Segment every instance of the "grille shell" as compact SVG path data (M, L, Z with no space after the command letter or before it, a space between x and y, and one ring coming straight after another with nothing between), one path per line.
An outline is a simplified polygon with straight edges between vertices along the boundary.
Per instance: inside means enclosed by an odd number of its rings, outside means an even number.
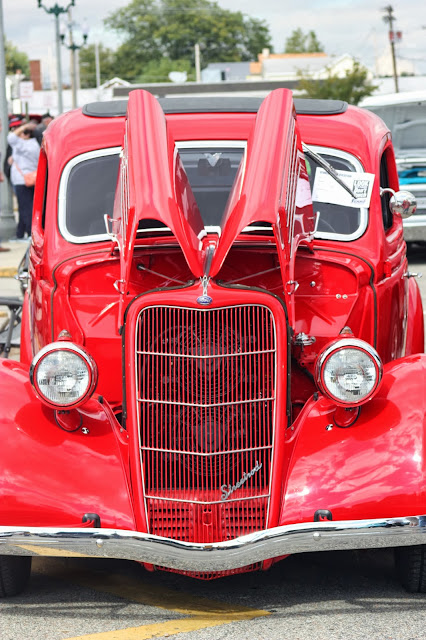
M148 306L140 310L136 321L135 350L136 412L139 428L140 462L144 488L147 523L150 532L170 538L194 542L211 542L229 539L266 527L269 506L276 411L277 343L274 316L267 306L259 304L243 304L230 307L206 309L164 305Z

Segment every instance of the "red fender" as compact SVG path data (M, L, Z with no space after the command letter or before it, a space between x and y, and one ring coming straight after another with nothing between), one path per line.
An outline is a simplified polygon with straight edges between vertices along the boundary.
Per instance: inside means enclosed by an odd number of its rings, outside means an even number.
M426 423L426 356L419 353L386 365L382 384L376 396L361 408L360 416L353 426L339 429L334 423L335 407L324 397L309 402L294 424L294 430L287 443L291 447L279 524L313 521L316 510L329 510L334 520L340 520L417 515L424 512L426 501L425 427Z
M416 279L412 277L408 279L408 308L407 333L405 354L410 355L416 353L424 353L424 319L422 302L420 290Z
M85 434L81 428L71 433L60 428L55 421L55 412L41 403L36 397L29 381L28 368L19 362L0 359L0 440L2 444L0 451L0 524L14 526L81 526L82 518L85 513L95 513L100 516L102 526L134 530L135 526L126 471L127 440L114 425L115 420L107 405L93 399L79 409Z
M30 330L29 305L29 298L28 293L25 293L24 300L22 309L21 322L20 354L20 361L29 365L31 363L33 355L32 353L31 336Z

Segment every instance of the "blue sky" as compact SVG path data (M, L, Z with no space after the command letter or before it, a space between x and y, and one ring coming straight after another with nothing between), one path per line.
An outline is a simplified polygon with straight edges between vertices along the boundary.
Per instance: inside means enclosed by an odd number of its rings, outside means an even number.
M374 69L374 58L388 49L387 27L382 19L382 8L389 2L382 0L219 0L218 4L222 7L237 11L265 20L269 26L275 50L279 52L283 50L285 41L294 29L300 27L305 31L314 30L327 53L336 56L348 53L355 56L364 64ZM3 0L3 14L6 37L33 59L42 59L44 65L51 64L55 54L54 35L54 18L37 7L37 0ZM398 47L398 55L416 61L419 71L426 73L426 2L422 0L398 0L391 3L397 20L396 28L404 33L402 42ZM113 49L117 44L116 35L105 31L102 21L109 13L128 4L130 0L76 0L73 16L75 23L82 23L86 18L90 27L89 42L99 41ZM46 7L52 7L55 3L65 7L68 0L43 0ZM63 49L64 75L68 67L66 53Z

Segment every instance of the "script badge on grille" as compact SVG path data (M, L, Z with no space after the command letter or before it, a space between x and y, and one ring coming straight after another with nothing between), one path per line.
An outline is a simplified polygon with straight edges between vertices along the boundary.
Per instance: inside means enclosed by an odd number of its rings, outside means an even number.
M209 295L205 294L204 294L200 296L196 300L198 304L206 306L206 305L210 305L213 301L213 300Z
M221 500L223 501L227 499L232 493L238 489L254 475L258 471L262 468L263 464L256 461L255 465L248 473L244 472L240 480L233 485L228 484L228 485L225 484L221 486L221 493L222 491Z

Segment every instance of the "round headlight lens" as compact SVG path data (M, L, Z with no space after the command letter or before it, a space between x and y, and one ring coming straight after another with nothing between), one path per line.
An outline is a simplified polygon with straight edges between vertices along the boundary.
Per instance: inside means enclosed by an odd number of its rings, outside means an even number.
M369 345L363 341L355 339L340 340L324 350L317 360L317 381L323 393L339 404L355 406L366 402L375 392L381 379L382 373L382 364L376 351Z
M75 345L60 343L53 343L40 351L33 361L30 372L31 380L36 391L47 404L58 407L71 407L82 403L94 390L96 383L96 367L91 357L83 350Z

